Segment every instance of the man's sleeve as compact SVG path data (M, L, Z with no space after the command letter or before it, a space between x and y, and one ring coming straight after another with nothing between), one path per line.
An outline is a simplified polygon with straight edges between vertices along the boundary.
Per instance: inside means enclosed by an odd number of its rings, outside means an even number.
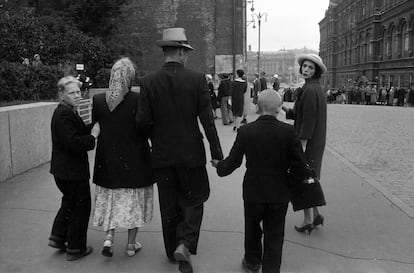
M140 135L144 135L148 136L151 132L153 125L153 117L150 99L149 89L145 85L142 81L141 83L140 90L138 99L138 103L136 113L136 120L137 130Z
M200 120L205 132L205 134L210 145L211 158L221 160L223 157L222 151L220 143L215 125L214 120L211 104L211 101L207 83L204 78L204 75L202 75L199 80L199 88L198 109L198 113Z

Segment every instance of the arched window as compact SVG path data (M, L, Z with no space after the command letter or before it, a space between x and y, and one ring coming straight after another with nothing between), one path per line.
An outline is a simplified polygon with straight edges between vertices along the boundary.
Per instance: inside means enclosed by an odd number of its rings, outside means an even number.
M396 34L396 31L394 26L393 25L389 31L389 36L387 37L386 48L386 54L387 58L391 58L394 49L393 48L393 42L395 38Z
M401 29L401 52L403 57L405 57L409 56L409 38L408 27L406 22L404 22Z
M394 26L391 37L392 43L392 57L398 57L399 49L399 41L397 33L397 28L395 27Z

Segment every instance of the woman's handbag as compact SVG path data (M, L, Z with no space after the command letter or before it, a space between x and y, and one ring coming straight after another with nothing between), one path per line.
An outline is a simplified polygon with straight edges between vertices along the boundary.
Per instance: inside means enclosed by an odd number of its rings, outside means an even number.
M308 179L303 179L299 178L292 173L288 171L289 186L291 193L291 201L294 212L295 211L326 205L324 194L320 184L316 177L315 171L308 166L307 167L307 175Z

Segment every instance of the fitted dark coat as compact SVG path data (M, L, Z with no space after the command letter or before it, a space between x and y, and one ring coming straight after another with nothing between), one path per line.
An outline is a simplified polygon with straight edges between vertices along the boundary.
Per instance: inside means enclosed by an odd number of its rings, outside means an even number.
M218 98L220 102L221 98L230 96L232 92L232 82L230 81L231 80L227 78L222 80L221 79L218 89Z
M54 111L51 122L52 150L50 173L59 179L72 181L77 180L88 180L90 177L88 158L87 151L92 150L95 146L95 138L90 133L90 129L85 125L83 121L73 109L73 108L61 102Z
M98 139L95 160L93 182L98 185L107 188L138 188L148 186L154 183L151 166L148 138L137 130L136 119L136 113L138 105L138 94L133 92L128 92L125 96L123 101L111 112L110 112L106 102L105 93L100 94L93 96L93 103L92 118L93 122L99 122L101 131Z
M326 140L327 118L327 107L326 98L318 79L311 79L306 81L302 88L299 92L297 96L294 108L289 110L286 114L286 119L294 119L294 127L300 139L307 139L307 144L305 154L306 160L310 167L315 169L318 178L320 178L320 173L322 161Z
M236 116L240 117L243 115L244 101L244 96L247 90L247 82L243 80L236 79L232 84L233 84L232 93L231 92L232 102L232 111L234 116Z
M244 126L240 127L238 134L228 157L219 163L217 167L217 172L219 176L225 176L231 173L242 164L243 156L246 155L246 171L243 182L243 198L246 202L265 203L285 203L290 201L290 191L288 187L287 172L289 168L299 177L305 178L305 168L306 164L302 147L293 127L294 126L278 121L274 116L266 115L259 117L257 120Z
M204 74L185 68L182 64L174 62L166 62L160 70L142 78L142 85L140 105L139 122L142 128L151 130L152 160L153 168L185 167L192 168L206 165L206 158L203 137L199 127L198 118L201 123L210 146L211 158L216 159L222 159L222 152L213 117L209 92Z

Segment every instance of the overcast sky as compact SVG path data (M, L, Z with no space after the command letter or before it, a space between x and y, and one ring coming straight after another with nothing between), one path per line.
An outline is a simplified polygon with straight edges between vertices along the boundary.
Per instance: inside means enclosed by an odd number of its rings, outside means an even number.
M262 16L261 25L261 51L277 51L281 49L287 49L302 48L305 46L310 49L319 50L319 43L320 39L319 28L319 23L324 17L325 12L329 5L329 0L254 0L254 14L267 13L267 23ZM253 23L250 23L247 27L247 49L250 44L253 51L257 51L258 47L258 28L257 19L255 16L256 24L256 28L252 29ZM247 21L251 20L251 4L247 5Z

